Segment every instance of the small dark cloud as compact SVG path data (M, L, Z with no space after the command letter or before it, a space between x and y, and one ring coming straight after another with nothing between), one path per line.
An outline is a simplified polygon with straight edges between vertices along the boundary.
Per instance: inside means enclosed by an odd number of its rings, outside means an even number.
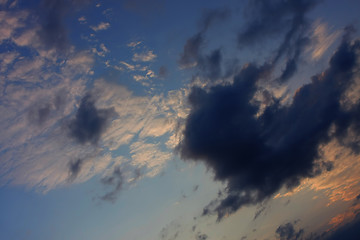
M166 67L164 66L162 66L159 68L158 75L160 78L166 78L168 74L168 71Z
M67 49L69 45L68 34L64 21L67 15L73 11L78 9L87 4L93 0L43 0L40 5L39 10L40 19L40 23L41 29L37 32L40 39L46 48L54 48L63 51Z
M319 1L307 0L301 0L297 1L289 0L278 0L272 1L260 0L258 1L251 1L246 11L248 13L249 18L245 28L238 34L238 43L240 47L244 47L262 42L266 39L279 34L283 34L283 38L281 43L274 58L274 64L283 57L287 58L285 67L278 81L284 82L291 78L296 72L298 63L301 53L304 48L310 41L306 35L309 24L306 18L306 13L315 7Z
M197 63L200 57L200 48L202 47L203 41L203 37L201 32L200 32L187 40L186 44L184 46L183 52L182 52L180 57L179 62L178 62L181 68L186 68L191 67L197 65Z
M260 203L269 198L282 187L292 188L298 185L303 178L310 178L332 169L332 164L321 160L318 149L321 144L325 144L334 139L346 139L350 128L358 135L360 131L357 127L360 119L360 104L358 103L345 109L341 104L341 99L348 90L354 83L354 70L358 67L355 59L359 58L360 41L351 41L344 40L330 60L328 69L322 73L312 77L312 82L298 89L291 104L284 106L274 96L259 118L257 115L261 106L252 100L259 89L257 83L266 79L273 68L272 64L266 64L259 66L252 64L248 64L235 76L232 84L213 86L207 90L197 87L193 87L189 96L189 102L191 110L186 120L182 141L177 148L182 158L203 162L213 171L216 180L226 182L227 186L226 191L220 196L209 204L203 211L204 215L216 213L220 221L223 216L233 213L243 206ZM333 125L336 130L332 134L329 130Z
M195 185L193 188L193 192L195 192L199 189L199 185Z
M207 240L208 239L208 235L206 234L204 234L200 232L199 232L195 235L195 239L198 240Z
M283 225L281 225L277 228L276 233L276 237L281 240L301 240L304 234L304 230L302 229L296 231L292 223L291 224L290 222Z
M266 206L261 206L263 207L258 208L255 213L253 220L255 220L263 213L266 208Z
M120 169L121 168L117 166L116 168L115 166L113 173L109 176L107 176L101 179L101 183L107 186L114 188L99 198L102 200L107 201L114 203L117 199L118 196L120 192L123 188L124 182L123 175Z
M198 68L202 71L203 75L210 80L215 80L221 77L221 72L222 74L221 67L222 55L220 49L215 49L217 50L212 51L210 55L206 56L208 55L203 56L198 59Z
M62 109L65 103L66 99L66 94L62 91L61 91L56 94L54 98L44 100L36 104L31 107L28 113L28 118L31 123L34 123L38 125L42 125L50 118L51 114L52 114L58 110Z
M230 16L230 11L227 9L209 9L204 12L200 26L200 31L186 41L183 51L180 56L178 63L181 68L187 68L197 66L199 65L200 69L205 70L209 73L208 74L214 78L219 76L220 72L220 68L221 54L220 50L215 50L208 56L202 54L201 51L204 44L204 35L210 26L218 22L224 21L226 19Z
M96 144L100 138L102 134L106 129L110 122L112 117L116 116L115 108L97 109L93 98L90 94L86 94L82 99L74 119L69 122L68 127L70 131L70 136L72 137L81 144L89 143Z
M41 106L36 106L30 109L28 116L30 121L31 122L39 124L37 125L42 125L48 118L50 114L51 110L51 105L48 103L43 103L39 105Z
M201 21L200 27L202 30L203 31L207 31L210 26L217 22L223 21L230 17L231 16L231 12L229 9L225 8L218 8L216 9L206 9L203 13L203 15Z
M68 179L70 182L74 181L78 175L81 169L83 163L83 159L78 158L78 159L74 161L70 161L68 164L68 170L69 172L68 177L69 175Z
M163 240L173 240L177 239L181 231L180 232L181 224L177 221L175 220L171 222L165 227L163 228L162 229L160 233L160 238Z

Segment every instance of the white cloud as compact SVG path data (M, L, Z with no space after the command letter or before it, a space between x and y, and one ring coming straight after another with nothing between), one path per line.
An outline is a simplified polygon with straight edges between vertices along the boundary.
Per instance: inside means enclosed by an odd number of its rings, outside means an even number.
M125 65L127 69L133 71L135 70L135 66L124 61L120 61L120 63L124 65L124 67Z
M99 31L108 29L110 27L110 23L104 22L99 23L98 25L94 26L90 26L90 28L96 32Z
M136 62L138 61L147 62L152 61L158 56L152 52L154 51L152 51L151 50L146 52L140 53L135 53L133 56L132 60Z
M87 22L86 18L83 16L82 16L78 18L79 23L82 24L86 24Z
M102 42L99 47L101 49L99 50L96 48L92 48L92 52L98 55L98 56L105 57L106 53L109 53L110 52Z
M94 57L90 51L77 51L71 45L66 56L61 56L53 49L45 49L39 44L38 37L35 33L39 26L34 26L30 29L22 29L23 21L28 15L17 12L9 15L0 13L10 18L0 20L0 24L6 27L1 34L0 41L8 38L14 48L27 48L31 54L21 55L21 51L16 51L0 54L1 85L0 122L3 129L0 135L0 185L12 184L23 185L45 192L55 188L69 184L69 162L82 158L82 167L73 183L80 183L86 181L95 175L105 173L116 164L120 165L126 162L135 168L144 167L146 176L154 176L159 173L171 156L173 144L161 145L154 143L154 138L162 137L166 141L176 142L175 136L177 119L183 116L180 97L184 98L184 94L176 91L166 96L161 95L147 96L136 96L125 87L107 82L101 79L92 80L93 73ZM81 145L69 137L66 123L77 111L80 99L89 91L93 94L98 108L114 108L118 115L103 134L97 146L89 144ZM155 77L155 73L146 66L134 65L124 62L119 62L129 70L141 71L146 79ZM151 51L137 58L147 61L153 60L157 56ZM96 48L97 54L104 54L110 51L103 43ZM119 146L128 145L130 150L126 152L119 152ZM88 88L94 82L93 90ZM19 19L13 16L24 16Z
M326 23L323 23L319 20L318 20L314 22L313 27L313 34L312 39L313 37L314 44L312 44L308 50L309 51L311 52L311 56L313 60L317 60L321 58L326 51L334 42L341 34L341 31L335 31L331 33L329 33L328 27Z
M24 26L27 18L29 14L27 11L20 11L12 12L0 11L0 43L6 39L8 39L12 37L15 32L15 30Z
M129 47L131 47L133 48L141 44L143 42L139 41L134 41L129 43L126 45Z

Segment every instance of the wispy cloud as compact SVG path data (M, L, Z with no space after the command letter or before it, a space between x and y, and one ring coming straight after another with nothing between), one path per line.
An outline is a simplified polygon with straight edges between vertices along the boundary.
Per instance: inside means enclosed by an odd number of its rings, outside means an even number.
M336 31L330 32L326 23L322 23L319 19L313 24L313 34L312 38L314 43L310 46L308 47L308 51L311 51L311 56L313 60L317 60L321 58L326 51L334 42L337 39L341 36L341 31Z
M132 60L136 62L140 61L141 62L147 62L152 61L158 56L152 52L154 51L149 50L151 51L147 51L142 53L135 53L133 56Z
M110 27L110 23L106 22L102 22L98 24L99 25L90 26L91 29L96 32L99 31L105 30L109 28Z

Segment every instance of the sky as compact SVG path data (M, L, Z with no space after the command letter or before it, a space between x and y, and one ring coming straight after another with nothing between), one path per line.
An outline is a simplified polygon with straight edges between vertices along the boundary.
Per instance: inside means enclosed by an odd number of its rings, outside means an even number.
M27 240L67 239L148 240L284 240L357 239L360 233L360 33L359 0L276 0L224 1L206 0L191 1L151 0L0 0L0 239Z

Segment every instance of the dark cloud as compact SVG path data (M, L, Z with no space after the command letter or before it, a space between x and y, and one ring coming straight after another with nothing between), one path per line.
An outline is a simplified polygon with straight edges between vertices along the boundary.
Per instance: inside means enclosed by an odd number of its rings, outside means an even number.
M221 66L222 56L221 51L222 50L218 49L212 52L209 56L204 56L198 59L198 66L201 71L202 71L203 75L210 80L215 80L221 77Z
M38 35L46 48L55 48L59 50L66 50L69 45L68 39L68 35L67 30L64 24L65 17L70 13L75 10L76 10L89 3L93 0L43 0L40 5L39 11L41 28L38 32Z
M200 232L198 232L195 237L196 240L207 240L208 239L208 235L207 234L203 234Z
M223 21L225 20L231 16L231 12L229 9L225 8L218 8L216 9L206 9L203 13L203 15L200 23L200 29L202 29L202 31L207 31L210 26L217 22Z
M175 220L171 222L165 227L163 228L162 229L160 233L160 238L163 240L173 240L177 239L181 231L182 230L180 230L182 226L181 225L178 221Z
M204 12L201 22L200 27L200 31L192 37L188 39L181 54L178 62L181 68L187 68L191 67L198 66L203 70L205 69L213 78L218 77L220 70L221 53L219 49L212 52L209 56L203 56L201 50L204 44L204 36L209 27L218 22L224 21L226 19L230 16L230 11L227 9L209 9Z
M109 186L113 188L113 189L102 196L100 198L101 200L108 201L114 203L116 200L119 194L119 193L123 188L124 182L123 175L120 169L120 167L115 167L113 173L109 176L107 176L101 179L101 183L105 185L105 186Z
M193 192L195 192L199 189L199 185L195 185L193 188ZM359 194L359 196L360 196L360 195Z
M203 41L203 37L201 32L200 32L187 40L186 44L184 46L183 53L182 51L178 64L179 62L180 67L185 68L191 67L196 65L200 57L200 48L202 47Z
M263 213L266 208L266 206L261 206L263 207L258 208L255 213L253 221L254 220L255 220Z
M74 119L69 122L68 126L70 131L70 135L81 144L89 143L96 144L100 138L102 134L106 129L110 122L112 117L116 116L116 112L113 108L99 109L96 108L93 98L90 94L86 94L82 99L78 110Z
M68 165L69 169L69 176L68 178L70 182L71 182L76 179L81 169L83 162L83 160L79 158L80 159L78 159L74 161L70 161Z
M158 75L160 78L166 78L168 74L168 71L166 67L164 66L162 66L159 68Z
M31 123L36 123L34 124L42 125L50 118L51 114L53 114L58 110L62 109L65 103L66 99L66 95L63 91L59 91L55 96L55 97L51 99L47 99L36 104L31 107L28 113L28 118Z
M306 35L309 24L305 16L312 8L316 6L319 1L315 0L276 0L274 1L259 0L255 1L251 1L249 6L246 10L249 16L248 22L238 36L238 43L240 47L248 46L261 42L270 37L280 34L285 34L274 58L274 63L280 60L281 57L286 57L286 66L279 80L283 82L291 78L297 70L297 66L300 55L305 46L310 42Z
M360 48L360 41L349 42L345 38L330 60L328 69L321 74L313 76L310 83L298 89L290 105L281 105L279 99L273 98L273 102L266 108L261 116L257 116L260 105L253 99L258 90L257 83L267 78L272 69L272 64L267 64L260 66L253 64L248 64L235 76L232 84L214 86L206 90L197 87L193 87L189 96L189 101L191 109L186 121L183 139L177 148L182 158L203 162L215 173L215 179L228 183L224 194L210 203L204 210L204 214L217 213L219 221L224 216L232 213L244 205L260 203L267 199L284 186L290 189L299 184L301 179L317 176L324 170L330 171L333 164L321 161L318 149L321 144L325 144L334 138L345 138L350 128L358 134L360 129L355 127L359 118L360 110L359 104L349 107L350 111L343 109L340 102L347 90L354 84L353 75L357 68L356 63ZM335 133L328 133L333 125L336 129Z
M38 125L42 125L48 118L50 114L51 110L51 105L48 103L43 103L39 106L34 107L29 111L29 115L28 115L30 122L37 123Z
M281 240L297 240L302 239L302 238L304 234L304 230L302 229L296 231L292 223L291 224L290 222L283 225L281 225L277 228L276 233L277 238Z

